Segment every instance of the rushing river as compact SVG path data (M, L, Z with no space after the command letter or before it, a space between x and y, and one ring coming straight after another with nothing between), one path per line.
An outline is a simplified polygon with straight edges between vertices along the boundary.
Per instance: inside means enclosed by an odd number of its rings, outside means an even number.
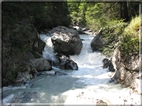
M102 66L102 60L106 57L101 54L102 53L96 52L92 52L91 50L90 43L94 36L90 35L80 35L80 38L83 39L83 47L80 54L78 55L70 56L71 59L75 61L78 65L79 69L77 70L61 70L57 68L53 67L53 70L62 72L68 74L66 75L61 74L53 75L41 75L32 80L31 80L25 85L18 87L4 87L2 91L3 103L7 104L8 103L24 103L28 104L32 103L34 106L34 102L36 104L43 104L47 103L58 104L92 104L96 104L97 100L102 100L108 104L124 105L125 104L133 104L135 105L140 104L140 96L137 95L133 93L130 89L126 88L121 88L120 84L109 83L110 78L110 74L113 74L109 72L108 73L108 69L103 69ZM53 49L50 37L47 36L43 34L42 33L41 38L45 43L46 41L46 46L44 49L43 53L43 57L48 59L55 60L54 56Z

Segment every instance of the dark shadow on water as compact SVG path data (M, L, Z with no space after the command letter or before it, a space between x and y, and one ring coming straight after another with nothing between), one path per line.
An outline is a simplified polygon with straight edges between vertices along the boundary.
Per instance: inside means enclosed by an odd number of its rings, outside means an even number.
M66 97L62 97L62 94L66 92L66 91L78 89L82 89L88 86L88 85L85 84L85 82L77 82L80 78L73 77L70 75L52 75L54 76L48 75L41 75L30 81L30 87L24 88L26 89L16 90L11 90L7 91L7 95L8 94L16 94L11 102L12 103L53 103L64 103ZM96 79L99 80L101 82L102 79ZM93 78L91 79L95 81L95 79ZM6 92L3 93L5 96ZM106 80L108 80L107 78Z

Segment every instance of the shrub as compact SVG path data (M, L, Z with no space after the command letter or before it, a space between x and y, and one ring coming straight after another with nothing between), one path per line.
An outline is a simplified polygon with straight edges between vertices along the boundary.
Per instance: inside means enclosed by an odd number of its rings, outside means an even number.
M104 28L103 27L102 34L102 38L105 42L106 40L106 42L105 46L100 49L102 49L102 53L107 56L109 57L113 55L112 54L114 50L118 45L117 45L122 34L125 27L126 27L127 23L121 22L119 22L119 23L115 25L110 27L111 26L108 26Z
M140 28L139 30L141 21L141 16L136 16L136 17L132 19L130 23L125 29L123 33L123 37L122 35L120 42L121 40L120 45L119 47L124 56L127 55L138 54L139 50L139 34Z

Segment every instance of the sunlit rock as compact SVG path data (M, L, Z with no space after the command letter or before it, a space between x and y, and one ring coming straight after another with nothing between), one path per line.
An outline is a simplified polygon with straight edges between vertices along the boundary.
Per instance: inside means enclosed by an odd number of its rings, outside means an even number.
M114 51L112 58L112 63L115 69L116 70L114 75L113 78L114 79L121 84L122 84L123 87L129 87L137 89L136 87L135 80L137 79L140 66L140 62L138 57L140 56L136 55L135 54L130 56L131 55L128 55L124 57L122 52L121 52L117 47Z
M53 37L51 37L54 48L54 50L55 52L64 54L68 55L72 55L77 54L77 56L80 52L82 47L82 42L77 31L73 29L68 28L63 26L59 26L55 28L50 31L49 30L49 34Z

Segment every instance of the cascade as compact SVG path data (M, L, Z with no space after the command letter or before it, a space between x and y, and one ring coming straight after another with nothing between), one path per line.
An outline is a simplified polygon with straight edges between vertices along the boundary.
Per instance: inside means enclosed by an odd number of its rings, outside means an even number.
M83 39L83 47L80 54L71 56L69 57L77 63L79 68L76 72L76 70L63 70L53 67L53 70L59 70L68 73L68 75L57 75L53 76L41 75L32 80L26 85L25 85L18 87L11 87L11 86L3 88L3 102L6 103L30 103L35 104L39 103L39 105L41 104L48 103L59 104L61 103L65 105L68 104L96 104L97 100L102 100L107 103L110 104L122 105L123 104L136 104L136 105L140 104L140 97L131 93L131 90L127 88L121 88L120 84L109 83L110 78L109 74L112 74L107 70L109 69L103 69L102 66L102 60L106 57L101 54L102 53L96 52L92 52L90 45L90 43L94 36L92 35L80 35L80 38ZM52 61L56 60L54 56L53 47L50 36L47 36L43 34L39 36L41 37L41 38L46 44L46 45L43 51L43 57L47 59ZM136 98L132 100L131 96L135 97ZM125 102L125 99L127 99L127 102Z

